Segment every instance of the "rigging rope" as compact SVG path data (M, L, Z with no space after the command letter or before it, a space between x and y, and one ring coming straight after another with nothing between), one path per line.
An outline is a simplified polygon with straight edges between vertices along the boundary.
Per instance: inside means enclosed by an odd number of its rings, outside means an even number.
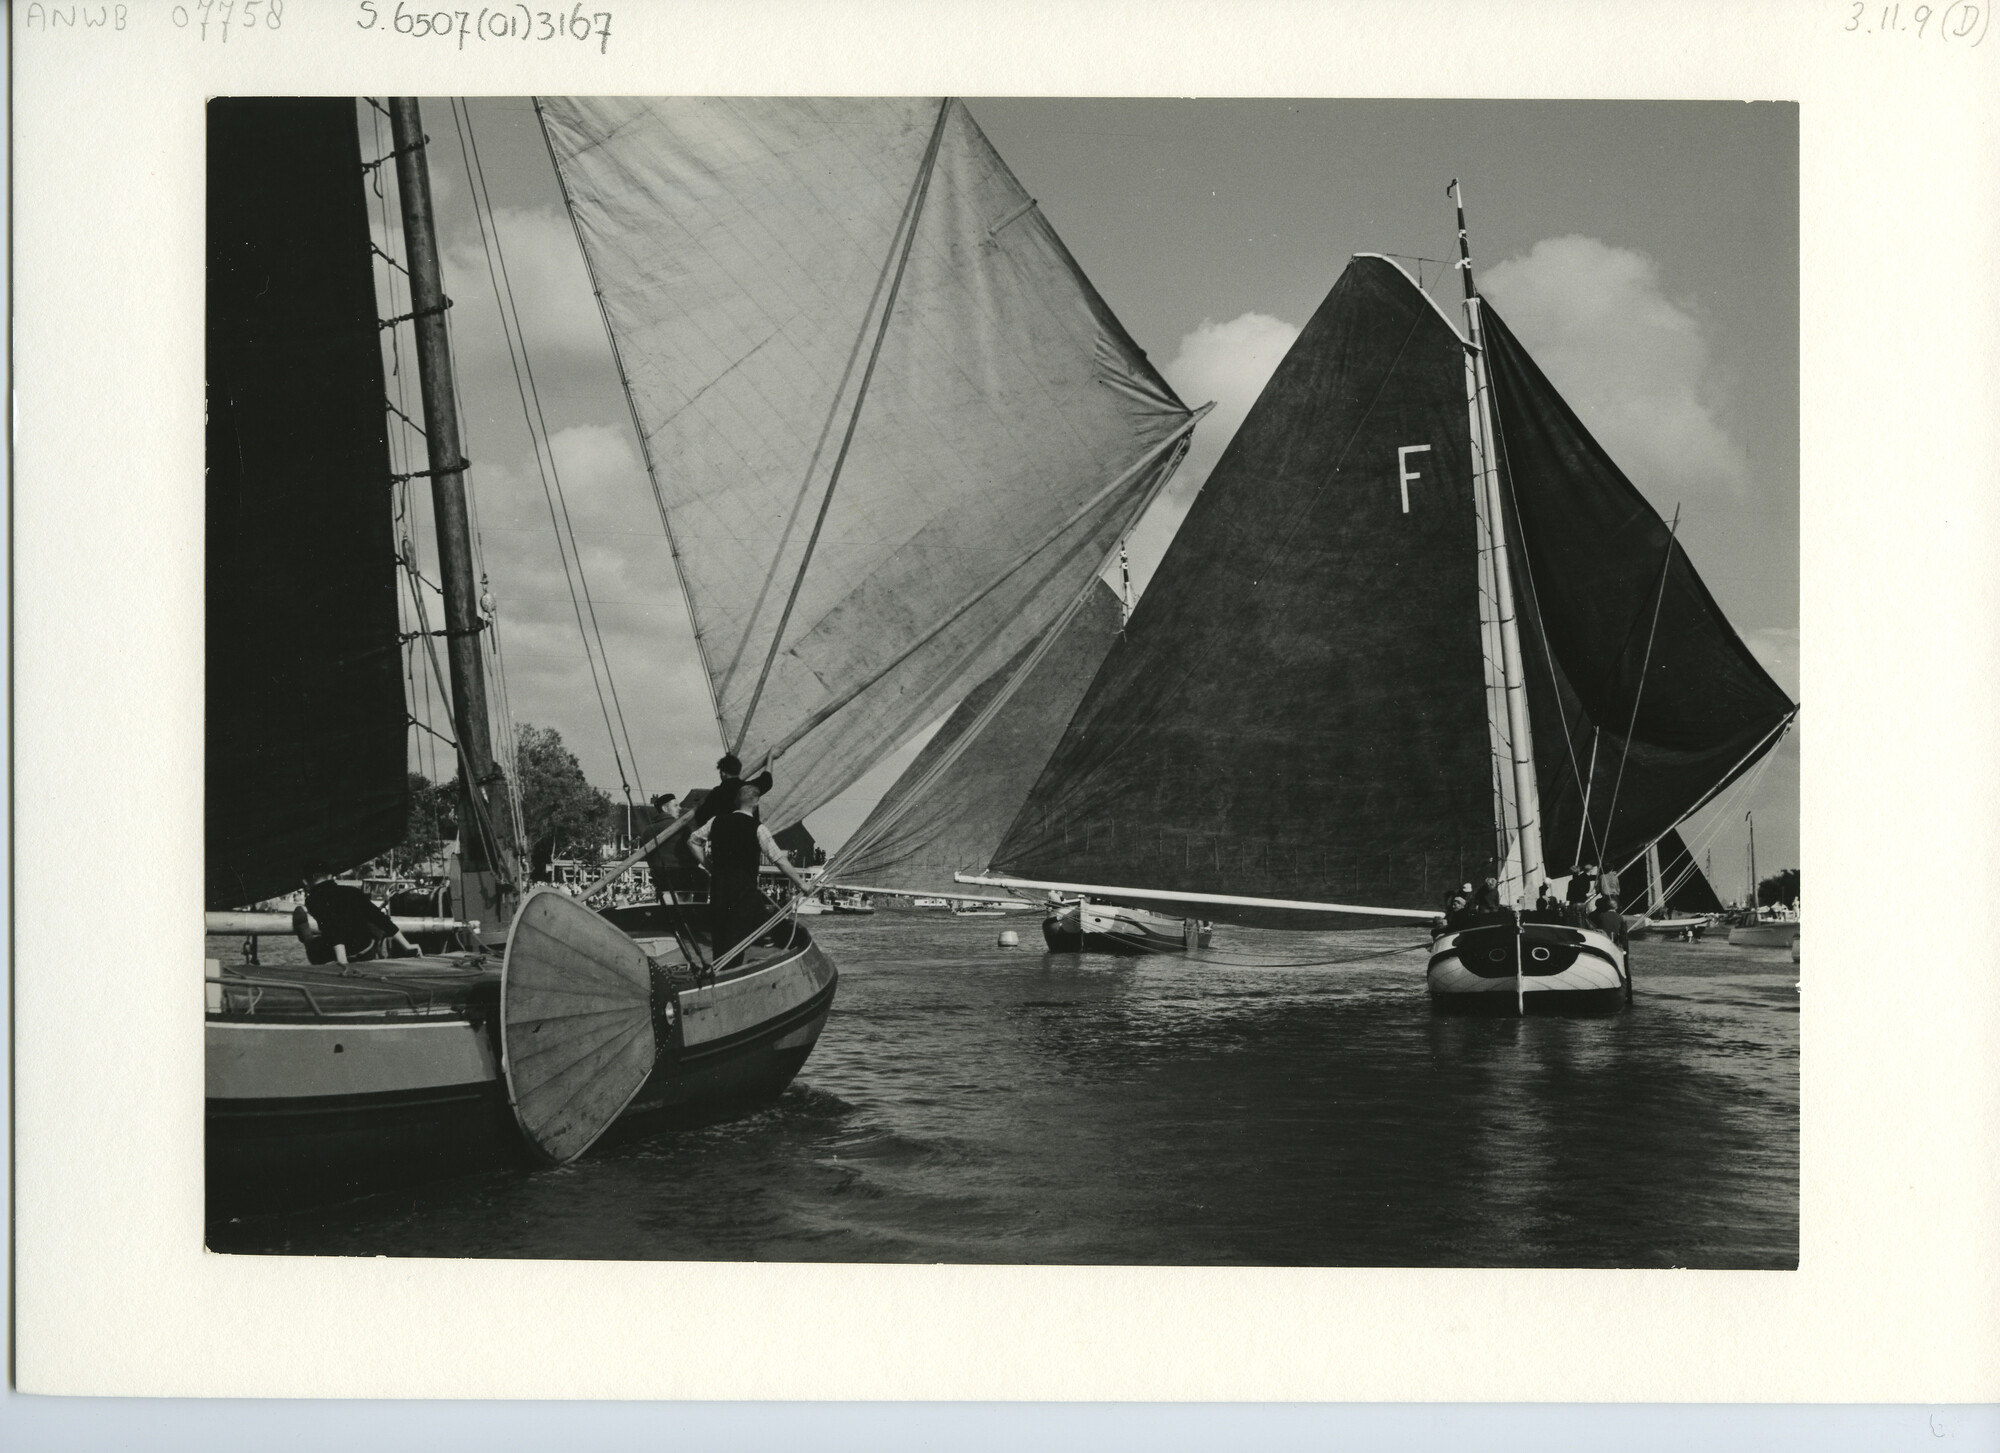
M841 410L841 406L884 290L888 286L898 251L896 244L908 228L913 235L912 213L918 202L921 176L914 180L883 258L874 289L855 330L854 339L814 445L758 595L746 617L740 638L715 687L719 695L734 676L776 579L799 516L809 496L813 477ZM861 403L858 397L853 408L858 412Z
M628 802L635 780L644 791L590 589L585 565L575 534L525 338L469 112L462 100L453 100L453 110L484 255L527 426L582 642L617 770ZM624 737L624 753L618 748L621 733ZM575 576L570 571L571 556L575 561ZM588 630L583 622L586 609L589 617ZM598 678L600 657L604 676ZM611 725L615 710L617 730Z
M460 797L471 805L476 827L480 835L488 869L497 873L505 860L480 789L483 785L474 780L462 748L454 741L461 789ZM413 582L410 593L424 633L421 638L432 674L437 679L441 695L445 693L445 675L437 655L434 641L429 634L429 617L422 598L421 588ZM454 712L453 728L460 742L464 739L463 725ZM464 824L459 835L464 838Z
M393 474L401 474L412 453L407 434L416 427L407 409L406 377L401 373L398 330L390 329L384 333L389 345L389 377L395 381L395 400L384 399L385 407L404 423L402 428L385 430ZM390 315L399 311L397 273L409 274L387 249L393 237L388 200L381 186L380 169L367 173L376 199L382 245L371 240L371 251L390 265L385 277ZM412 705L416 702L419 681L410 609L398 591L399 633L405 637L405 673ZM410 515L407 475L394 484L394 525L408 538L419 534L419 521ZM436 745L420 736L415 743L416 766L428 782L438 781ZM430 736L448 740L431 725L436 709L431 696L431 677L425 672L421 676L423 715L418 724ZM388 111L372 98L365 98L376 113L370 116L377 154L383 151L382 120ZM398 566L414 575L414 563L398 555Z
M1046 630L1029 655L969 725L892 808L871 826L866 823L845 841L821 870L821 879L832 880L841 867L865 851L878 845L960 758L1031 675L1083 607L1099 581L1094 573L1062 614Z
M1549 640L1533 570L1532 558L1525 548L1525 534L1523 530L1522 561L1535 624L1542 643L1544 661L1551 679L1551 693L1555 699L1571 774L1585 803L1584 826L1600 859L1604 850L1590 823L1587 807L1591 778L1579 776L1574 743L1562 697L1561 683L1557 680L1557 660ZM1504 432L1495 409L1492 425L1508 501L1512 504L1516 521L1520 519L1521 511ZM1590 773L1594 778L1596 739L1594 735ZM1488 391L1491 398L1490 355L1488 369ZM1583 835L1580 831L1577 855L1581 855Z
M531 100L546 149L597 305L646 473L647 480L675 566L675 572L703 668L703 681L709 692L719 737L726 738L708 644L693 602L679 544L660 483L648 436L642 422L602 290L571 199L568 182L549 133L546 117L537 98Z
M1212 951L1199 950L1185 954L1185 961L1192 963L1212 963L1219 967L1242 968L1294 968L1336 966L1429 950L1428 941L1366 953L1323 959L1278 960L1256 961L1214 955Z
M1632 737L1650 666L1650 657L1657 631L1657 624L1669 578L1676 540L1680 509L1678 504L1670 532L1640 674L1626 733L1623 740L1618 773L1615 779L1612 799L1606 818L1606 837L1610 836L1615 824L1615 814L1626 764L1629 759Z
M917 233L953 99L944 98L922 164L894 278L885 301L868 363L859 383L840 448L834 460L815 521L757 681L744 712L731 752L740 754L811 563L856 432L867 393L881 354Z

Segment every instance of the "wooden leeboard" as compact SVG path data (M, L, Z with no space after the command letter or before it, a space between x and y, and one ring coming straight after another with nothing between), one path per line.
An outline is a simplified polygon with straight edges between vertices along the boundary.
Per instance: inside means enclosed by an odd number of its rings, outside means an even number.
M651 1016L649 962L641 946L578 901L545 887L529 894L514 919L505 954L501 992L503 1064L510 1100L522 1133L537 1154L556 1165L581 1155L615 1120L643 1084L654 1064L656 1048Z

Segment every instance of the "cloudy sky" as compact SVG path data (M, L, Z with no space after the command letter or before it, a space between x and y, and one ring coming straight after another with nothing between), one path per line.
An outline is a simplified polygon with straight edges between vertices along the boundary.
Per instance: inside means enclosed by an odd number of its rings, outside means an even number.
M1456 317L1453 220L1445 184L1462 179L1479 283L1610 453L1664 516L1682 508L1681 542L1727 613L1782 686L1798 697L1798 208L1796 107L1731 103L1091 101L973 99L968 106L1114 310L1188 403L1215 402L1176 481L1133 538L1134 578L1141 583L1257 393L1354 251L1399 253ZM720 745L679 590L579 255L529 103L477 100L467 111L496 221L483 246L454 115L441 100L424 102L479 522L502 627L514 719L558 728L596 782L619 795L613 735L635 794L705 783ZM1725 897L1742 892L1745 808L1755 809L1761 873L1798 862L1797 734L1740 800L1693 823L1689 841L1712 837L1714 874ZM551 523L565 505L619 693L608 734ZM913 742L808 822L829 843L844 838L916 749ZM489 265L496 235L533 378L517 377L503 340ZM547 488L524 424L523 392L546 422L560 495ZM364 150L374 141L375 114L363 107Z

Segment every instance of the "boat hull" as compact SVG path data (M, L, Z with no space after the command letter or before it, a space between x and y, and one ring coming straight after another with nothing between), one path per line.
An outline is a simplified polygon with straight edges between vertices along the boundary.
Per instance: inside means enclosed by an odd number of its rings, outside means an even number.
M1596 1015L1617 1012L1629 999L1629 978L1624 954L1613 939L1598 930L1530 921L1517 928L1511 923L1491 924L1446 932L1434 938L1426 981L1434 1009L1446 1013L1513 1015L1526 1014Z
M1046 944L1051 953L1098 953L1128 956L1185 952L1184 921L1140 910L1089 903L1069 906L1044 918L1042 926ZM1196 947L1209 947L1213 931L1205 925L1198 929Z
M531 1162L501 1075L495 1004L498 974L472 974L459 995L394 1014L341 1014L323 987L312 1001L293 991L274 1012L269 997L254 1002L223 975L229 997L207 1022L206 1162L209 1218L321 1203L425 1181ZM794 950L768 953L743 973L675 991L671 1026L648 1076L610 1132L611 1137L713 1119L777 1099L809 1057L833 1005L839 974L822 949L800 930ZM675 941L640 936L665 925L650 908L609 913L656 957L679 956ZM402 974L419 974L425 961L401 960L393 965ZM217 970L211 966L211 997L216 997Z
M834 965L816 943L808 943L803 950L747 974L679 992L674 1028L654 1070L619 1120L621 1132L658 1122L704 1119L776 1099L811 1055L831 1010L839 979Z
M1797 941L1800 925L1798 919L1738 925L1730 929L1727 942L1732 946L1762 948L1788 949Z
M1654 918L1636 917L1627 919L1627 937L1653 937L1670 941L1695 941L1701 939L1709 925L1708 918L1697 916L1685 916L1669 918Z
M498 1074L490 1026L458 1012L419 1021L357 1018L331 1024L212 1016L206 1026L206 1183L210 1216L339 1199L422 1180L518 1162L524 1153Z

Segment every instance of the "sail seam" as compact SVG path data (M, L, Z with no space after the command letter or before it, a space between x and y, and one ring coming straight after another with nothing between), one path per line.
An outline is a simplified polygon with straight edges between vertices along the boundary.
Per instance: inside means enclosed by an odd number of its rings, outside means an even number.
M825 523L857 429L870 384L881 355L914 244L953 101L947 96L941 103L934 129L924 158L894 278L884 303L869 361L860 380L843 439L830 473L821 504L759 677L743 715L732 750L740 754L779 651Z
M1063 631L1068 628L1099 583L1093 573L1063 613L1048 627L1029 655L981 712L921 779L913 784L900 801L870 829L868 824L845 842L825 868L821 876L830 876L861 853L878 846L890 830L900 823L971 746L1049 653Z
M1420 314L1412 319L1409 329L1383 373L1382 379L1368 405L1358 417L1346 441L1333 461L1332 472L1336 474L1395 376L1396 371L1421 318ZM1327 488L1331 478L1329 474L1322 481L1299 512L1283 541L1265 557L1263 568L1267 573L1289 548Z
M1024 568L1141 471L1177 443L1212 408L1212 404L1195 411L1169 435L1149 449L1026 552L1005 571L971 595L869 677L817 711L779 743L762 754L763 765L768 765L840 710L889 675L952 626L990 594L1020 573Z

